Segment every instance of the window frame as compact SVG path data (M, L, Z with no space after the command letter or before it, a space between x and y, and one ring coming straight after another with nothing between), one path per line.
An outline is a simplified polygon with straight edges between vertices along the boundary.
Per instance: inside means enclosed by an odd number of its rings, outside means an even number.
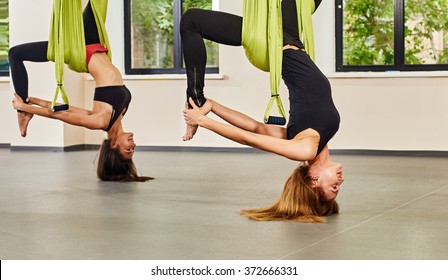
M394 0L394 65L343 65L343 58L343 0L335 0L335 13L336 55L336 64L335 66L336 72L389 72L412 71L444 71L448 70L448 64L405 64L405 40L404 36L405 24L405 0Z
M131 33L131 4L132 0L125 0L124 3L124 46L125 56L124 54L125 62L125 74L129 75L162 74L185 74L186 70L183 66L183 56L180 32L180 20L183 13L182 8L183 4L183 0L173 0L173 14L174 26L173 31L174 35L173 39L174 49L174 68L132 68L131 57L132 48ZM219 67L207 67L205 73L219 73Z
M9 69L7 70L0 70L0 77L9 77L10 73L9 74Z

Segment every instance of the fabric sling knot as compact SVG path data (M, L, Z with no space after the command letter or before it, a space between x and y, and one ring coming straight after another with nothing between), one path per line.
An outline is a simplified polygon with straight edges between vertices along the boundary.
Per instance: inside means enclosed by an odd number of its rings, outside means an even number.
M57 86L54 98L52 104L53 111L59 92L61 92L62 99L68 105L68 99L63 87L64 69L64 64L74 71L82 73L88 73L86 62L86 46L84 34L83 14L82 5L82 0L54 0L47 56L48 60L55 62L55 73ZM98 31L101 45L105 46L108 50L108 54L111 59L111 53L109 41L105 27L105 23L107 12L108 0L90 0Z
M285 118L285 114L279 94L279 86L281 77L282 63L283 34L281 8L281 0L244 0L243 5L243 17L242 40L246 55L249 61L256 67L263 71L270 71L270 80L271 98L267 107L264 119L266 123L269 116L274 100L276 100L280 114ZM312 22L312 15L315 9L314 0L296 0L299 37L304 44L306 51L313 61L315 56L314 47L314 38Z

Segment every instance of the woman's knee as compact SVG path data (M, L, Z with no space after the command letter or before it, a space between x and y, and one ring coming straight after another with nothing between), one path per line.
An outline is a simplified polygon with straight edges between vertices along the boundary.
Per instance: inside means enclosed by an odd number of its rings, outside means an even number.
M20 55L20 47L18 46L13 46L15 47L11 47L8 52L8 58L10 62L15 61Z
M198 15L200 13L200 9L194 8L190 8L182 15L180 23L180 32L182 33L186 31L187 30L192 29L193 26L194 28L194 20Z

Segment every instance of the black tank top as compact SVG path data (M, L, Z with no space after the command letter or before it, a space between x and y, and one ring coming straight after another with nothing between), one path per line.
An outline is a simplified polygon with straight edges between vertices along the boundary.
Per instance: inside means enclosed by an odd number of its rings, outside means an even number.
M283 58L282 73L284 82L288 88L290 105L289 118L287 129L287 139L292 139L298 134L306 129L311 128L318 132L320 136L317 154L319 154L339 129L340 120L340 116L333 101L331 91L331 86L328 80L304 51L288 49L283 51Z
M99 101L107 103L111 105L113 109L110 121L108 127L103 131L109 131L110 129L119 117L124 115L127 111L130 102L132 97L130 92L125 85L121 86L111 86L99 87L95 88L94 99L95 101Z
M283 33L283 44L284 46L289 44L294 45L300 48L304 48L304 46L300 39L298 29L298 22L297 15L296 0L282 0L282 11ZM322 0L314 0L315 4L315 11L316 11Z

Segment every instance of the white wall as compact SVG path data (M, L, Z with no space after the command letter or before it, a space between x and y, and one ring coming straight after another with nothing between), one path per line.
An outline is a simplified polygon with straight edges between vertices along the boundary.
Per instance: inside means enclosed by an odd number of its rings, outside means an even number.
M448 127L445 123L448 118L448 112L445 108L448 103L448 74L440 77L423 76L419 77L403 77L403 73L374 75L367 73L361 77L346 76L334 73L334 2L324 1L314 17L316 41L317 63L322 70L329 78L333 88L333 96L342 118L340 131L329 144L331 149L425 150L448 151ZM145 78L139 79L126 77L126 84L133 94L133 100L129 111L123 121L124 129L134 131L137 144L145 146L179 146L238 147L239 145L201 129L193 141L183 143L180 138L185 130L181 112L185 98L185 88L186 82L183 78L170 80ZM269 98L269 76L253 67L247 62L242 47L220 46L220 72L226 77L222 80L206 80L206 95L251 116L261 120ZM30 128L30 134L25 141L18 136L15 120L11 115L10 104L7 105L8 110L3 110L5 102L10 103L10 99L1 95L0 119L9 121L8 125L1 123L10 133L0 134L0 143L12 143L16 145L43 146L64 146L76 144L84 139L85 144L98 144L105 134L101 131L73 130L69 134L62 129L60 124L53 120L33 119ZM45 40L48 35L48 28L51 0L39 1L16 0L11 3L11 44L34 40ZM123 1L109 1L108 27L113 51L113 61L122 71L124 66L123 43ZM52 68L51 63L48 68L40 65L30 73L33 84L33 94L50 98L54 92ZM84 96L78 97L70 96L70 101L80 102L86 107L91 107L94 85L92 79L86 79L83 86ZM241 0L220 1L221 10L241 15L242 11ZM286 88L282 83L281 88L283 102L288 111L288 101ZM73 74L69 83L78 84L79 74ZM23 17L33 22L33 29L26 23L22 23ZM46 131L50 128L55 131L49 135ZM0 91L5 91L4 85L0 83ZM26 6L34 5L29 9L22 9Z
M11 140L11 136L13 131L17 133L18 131L17 127L14 113L15 113L12 109L11 103L12 97L9 85L9 81L3 77L0 77L0 144L9 144Z

